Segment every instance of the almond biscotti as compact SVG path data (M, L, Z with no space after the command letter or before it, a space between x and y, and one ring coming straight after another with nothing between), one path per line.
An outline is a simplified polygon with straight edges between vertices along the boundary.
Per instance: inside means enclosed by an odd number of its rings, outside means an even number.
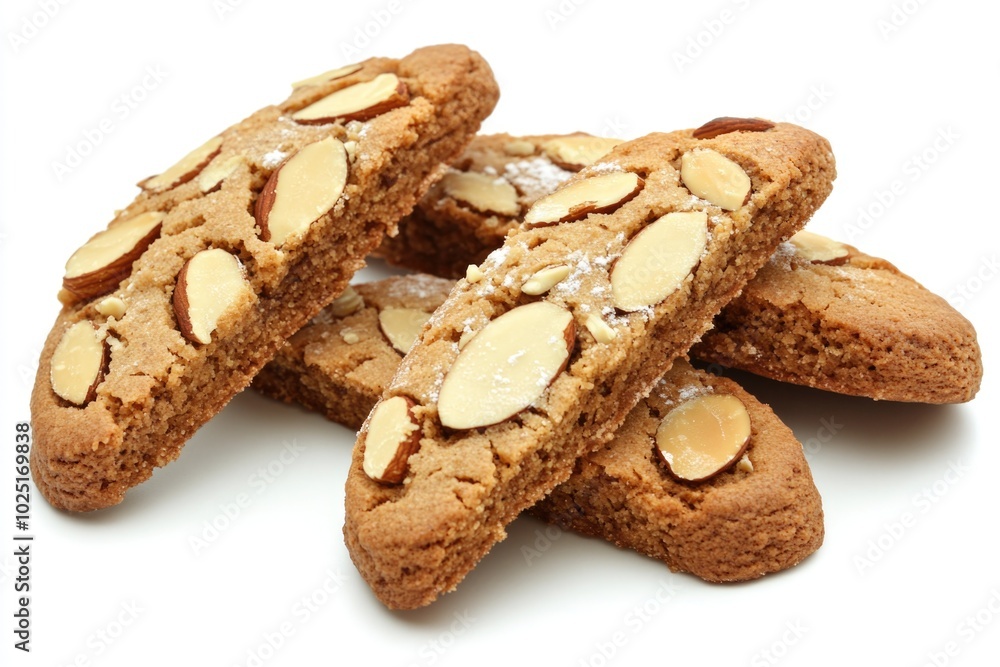
M711 581L737 581L755 578L796 564L821 546L824 532L821 502L799 442L773 412L732 382L692 368L687 362L679 359L652 392L633 409L611 442L579 459L572 475L530 511L564 528L599 537L664 561L673 571L686 571ZM254 379L253 388L282 401L299 403L351 428L359 428L432 312L445 300L454 282L415 273L354 286L297 334ZM689 419L682 430L697 447L721 441L724 446L706 480L692 481L668 464L656 438L669 446L667 417L692 412L710 400L748 421L720 431L710 404L708 425ZM706 446L703 457L716 453Z
M297 82L287 100L257 112L206 142L167 170L140 183L143 192L69 259L60 296L64 306L44 347L31 402L33 429L32 468L37 487L56 508L91 510L119 503L126 491L178 456L185 441L244 387L282 344L342 290L363 260L427 190L442 162L456 158L497 101L498 89L486 61L465 47L449 45L421 49L400 60L376 58Z
M784 243L738 298L728 305L716 319L713 327L692 350L693 356L786 382L875 399L938 404L970 401L979 389L984 369L974 326L946 301L883 259L867 255L856 248L803 230Z
M431 318L359 434L346 486L345 540L353 560L380 600L392 608L415 608L454 588L504 534L504 526L570 476L576 459L608 441L637 402L650 391L672 362L705 332L715 314L738 293L782 241L799 229L830 192L835 174L833 156L825 139L793 125L754 120L721 120L694 130L652 135L621 145L528 209L523 222L482 265L471 270Z

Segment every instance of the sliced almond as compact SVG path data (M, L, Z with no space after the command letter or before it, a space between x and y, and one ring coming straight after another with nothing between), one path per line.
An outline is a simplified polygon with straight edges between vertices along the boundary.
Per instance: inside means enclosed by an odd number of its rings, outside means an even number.
M222 249L208 249L195 254L184 266L178 276L173 298L173 306L181 334L196 343L209 344L222 316L233 307L252 296L253 292L245 277L243 268L237 257Z
M538 200L527 212L524 221L528 227L547 225L578 220L592 213L607 213L616 209L636 196L644 185L644 181L636 174L629 172L610 172L575 182L552 193Z
M698 263L707 246L708 236L708 220L706 212L674 212L665 215L650 224L633 237L615 263L610 276L613 304L627 313L660 303L679 287Z
M394 484L402 482L405 478L408 468L408 459L419 448L421 431L419 424L412 411L415 404L411 399L399 395L382 401L372 411L364 441L363 470L369 478L383 483Z
M410 102L407 86L395 74L383 73L366 82L359 83L339 90L292 114L292 118L300 123L315 124L353 120L364 121L398 107L404 106Z
M113 317L120 320L124 315L126 311L126 304L121 298L108 296L101 300L95 307L98 313L107 317Z
M732 117L718 117L706 123L693 131L693 137L699 139L708 139L733 132L740 131L761 132L775 127L774 123L763 119Z
M342 318L352 314L364 307L364 300L352 286L348 286L327 308L327 312L334 317Z
M185 183L193 178L220 152L223 141L222 136L216 136L206 142L186 155L181 160L165 171L158 175L146 179L138 184L142 188L151 191L159 191Z
M707 394L682 403L668 413L659 426L655 437L657 448L672 475L681 480L695 482L704 481L728 468L742 456L749 442L751 434L751 419L743 403L737 397L727 394Z
M524 282L521 289L522 293L534 296L543 294L570 275L572 269L567 265L555 265L540 270L535 273Z
M430 314L421 310L406 308L396 308L388 307L381 310L378 318L381 331L396 350L405 355L413 345L424 325L430 319Z
M741 208L749 199L751 188L751 180L740 165L713 150L707 149L698 149L684 154L681 160L681 178L684 184L694 195L726 210L732 211Z
M504 144L503 149L506 155L521 157L529 156L534 154L535 150L534 144L530 141L522 139L513 139Z
M575 344L575 328L573 316L567 309L545 301L539 301L512 309L489 323L464 346L445 377L440 390L438 404L439 417L443 426L454 429L470 429L499 423L515 415L536 401L566 366Z
M836 265L843 264L849 258L850 250L847 246L824 236L807 231L803 229L792 236L789 241L795 248L797 255L810 262Z
M345 188L348 176L348 165L347 154L343 144L335 138L329 137L304 147L280 166L268 179L257 201L255 208L255 217L260 228L262 240L269 241L279 248L290 239L304 234L312 223L331 209L341 196Z
M79 406L85 405L95 398L97 387L103 378L109 352L104 335L100 333L88 319L74 324L64 333L51 358L50 381L54 392L66 401Z
M541 146L543 153L554 163L561 168L571 171L578 171L583 168L591 165L623 141L619 139L582 135L570 135L572 136L557 137L544 142Z
M467 266L466 275L466 280L471 284L477 283L483 279L485 275L481 269L477 265L471 264Z
M514 218L521 212L516 189L504 178L476 172L466 172L451 170L442 178L442 185L446 195L465 203L483 213L494 213Z
M294 90L301 87L321 84L350 75L362 69L362 64L355 64L333 69L311 77L291 83Z
M224 160L214 161L204 168L198 176L197 184L200 190L204 193L214 190L217 187L227 178L238 169L238 167L246 161L244 157L240 155L234 155Z
M115 223L93 237L73 254L66 263L63 287L83 300L106 293L114 288L131 273L132 265L159 235L165 214L155 211L140 214L121 222Z
M617 338L617 333L602 317L592 313L587 315L584 324L587 329L598 343L606 344L611 342Z

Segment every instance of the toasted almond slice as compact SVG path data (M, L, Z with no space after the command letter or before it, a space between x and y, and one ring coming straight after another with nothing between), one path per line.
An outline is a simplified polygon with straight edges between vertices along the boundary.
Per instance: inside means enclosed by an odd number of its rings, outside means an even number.
M618 139L584 135L570 135L572 136L557 137L544 142L541 146L543 152L554 163L561 168L571 171L578 171L583 168L591 165L623 141Z
M335 317L342 318L352 314L364 307L365 303L363 298L350 284L326 309L329 314Z
M581 180L564 187L536 201L526 214L524 221L527 227L541 226L579 220L592 213L607 213L616 209L636 196L645 184L637 174L629 172L610 172Z
M524 157L529 156L534 154L535 150L534 144L530 141L522 139L513 139L504 144L503 149L505 154L512 156Z
M311 77L297 81L291 84L294 90L301 87L321 84L350 75L362 69L362 64L355 64L333 69Z
M104 335L100 333L88 319L74 324L64 333L53 354L50 367L50 380L53 391L64 400L76 405L82 406L95 399L97 387L103 378L109 352Z
M67 261L62 286L83 300L112 291L131 271L132 265L159 235L165 214L157 211L139 214L126 220L113 224L93 237L77 250Z
M241 164L245 163L245 158L241 155L234 155L224 160L218 161L214 161L204 168L198 176L197 182L200 190L204 193L211 191L221 184L224 180L234 173Z
M598 343L606 344L611 342L617 338L617 333L603 318L593 313L589 313L586 318L584 324L586 328Z
M837 265L845 263L849 257L850 251L847 246L824 236L807 231L803 229L792 236L789 241L795 248L797 255L810 262Z
M718 117L706 123L693 131L693 137L699 139L710 139L725 134L738 131L751 132L759 132L768 130L776 126L773 122L761 119L733 117Z
M732 211L741 208L749 199L751 191L751 180L740 165L713 150L707 149L696 149L683 155L681 161L681 177L684 184L694 195L726 210Z
M413 345L424 325L430 317L429 313L416 309L386 307L379 312L379 324L382 332L396 350L405 355Z
M101 300L95 307L98 313L107 317L113 317L120 320L124 315L126 311L126 303L120 297L108 296Z
M158 175L150 177L139 183L142 188L151 191L161 191L177 185L183 184L192 179L220 152L223 141L222 136L215 136L186 155L181 160L165 171Z
M704 481L727 469L743 455L749 442L752 430L750 417L743 403L737 397L727 394L706 394L687 401L674 408L664 417L656 433L656 445L671 474L681 480L695 482Z
M631 239L614 265L610 276L614 306L624 311L631 312L660 303L678 288L698 263L706 248L708 239L707 216L706 212L675 212L666 214L643 229Z
M411 410L416 404L410 399L399 395L382 401L372 411L364 441L363 471L373 480L389 484L395 484L404 481L408 468L408 459L419 448L421 431L418 423Z
M562 307L542 300L512 309L489 323L464 346L445 377L440 390L438 404L439 417L443 426L454 429L470 429L499 423L515 415L536 401L566 366L575 344L575 326L572 314Z
M253 292L245 277L243 268L237 257L222 249L208 249L195 254L184 266L178 276L173 299L173 305L181 334L196 343L209 344L222 316L232 308L252 296Z
M410 102L407 86L395 74L383 73L366 82L356 84L339 90L292 114L292 118L300 123L315 124L354 120L364 121L398 107L404 106Z
M343 144L335 138L330 137L307 145L286 161L270 176L257 201L255 208L255 216L261 231L261 239L280 247L289 240L303 235L312 223L331 209L341 196L346 186L348 175L348 165L347 154Z
M521 212L517 199L517 190L502 176L490 176L482 173L451 170L442 178L442 184L445 194L470 206L483 213L494 213L514 218Z
M570 275L572 269L567 265L555 265L540 270L536 272L523 283L521 290L524 294L535 296L543 294Z

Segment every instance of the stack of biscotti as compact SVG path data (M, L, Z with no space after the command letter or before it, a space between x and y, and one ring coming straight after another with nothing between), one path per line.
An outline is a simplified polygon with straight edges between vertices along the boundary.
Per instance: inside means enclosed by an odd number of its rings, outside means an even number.
M425 605L455 586L504 534L505 525L568 479L581 458L607 444L639 401L648 396L669 368L709 328L716 313L734 298L783 241L800 229L829 193L834 175L833 158L825 139L795 126L748 119L729 126L651 135L621 144L532 205L494 253L467 273L430 318L360 431L347 483L345 537L354 562L380 599L390 607L409 608ZM734 401L700 401L657 438L663 464L676 477L692 483L714 476L741 457L751 423L745 403ZM708 419L730 423L710 461L684 447L686 424L702 424Z
M32 471L40 492L57 508L91 510L119 503L126 491L178 456L185 441L244 387L283 344L346 287L352 275L437 178L441 163L457 158L494 106L499 92L486 61L462 45L423 48L400 60L375 58L297 82L286 101L260 110L214 137L162 173L140 182L142 192L102 231L85 243L68 261L60 297L64 305L43 349L31 403L33 428Z

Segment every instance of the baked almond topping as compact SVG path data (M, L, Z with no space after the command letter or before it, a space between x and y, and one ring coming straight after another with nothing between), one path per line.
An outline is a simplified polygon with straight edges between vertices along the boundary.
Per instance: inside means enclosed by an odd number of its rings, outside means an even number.
M297 81L292 83L293 89L307 86L323 84L350 75L362 69L362 64L354 64L326 71L318 75Z
M396 350L405 355L413 345L424 325L430 317L429 313L416 309L386 307L379 312L379 324L382 332Z
M195 343L209 344L222 316L235 307L253 297L253 291L245 277L243 268L237 257L222 249L208 249L195 254L184 266L178 276L173 298L173 306L181 334Z
M489 323L465 344L445 377L440 390L438 402L439 419L444 427L455 429L470 429L499 423L515 415L536 401L566 366L575 344L575 326L572 314L562 307L542 300L514 308Z
M642 189L644 182L638 175L630 172L611 172L587 178L570 184L536 201L525 215L524 222L527 227L542 226L578 220L592 213L610 213L636 196Z
M521 290L524 294L535 296L543 294L570 275L572 269L567 265L555 265L540 270L536 272L523 283Z
M370 80L341 89L292 114L292 118L300 123L313 124L355 120L362 121L367 120L398 107L404 106L409 103L409 95L407 87L395 74L383 73Z
M762 119L733 117L719 117L708 122L693 131L694 138L701 139L708 139L732 132L741 131L759 132L768 130L775 127L774 123Z
M290 240L304 235L312 223L331 209L341 197L346 186L348 175L348 163L346 150L339 140L329 137L304 147L275 170L266 183L255 205L255 217L261 230L261 239L280 247Z
M415 403L406 397L396 396L382 401L372 411L364 441L363 470L369 478L383 483L394 484L402 482L405 478L408 468L408 459L420 446L420 427L411 410Z
M97 387L103 379L108 353L104 334L100 333L88 319L74 324L64 333L53 354L50 364L50 380L53 391L59 396L70 403L80 406L87 404L95 398Z
M138 184L144 189L154 191L161 191L177 185L183 184L192 179L220 152L223 141L222 136L216 136L192 151L171 167L160 174L146 179Z
M708 218L705 212L674 212L665 215L648 225L631 239L614 265L610 276L613 303L620 310L631 312L658 304L679 288L701 259L708 243Z
M751 191L751 180L739 164L711 149L697 149L684 154L681 160L681 178L684 184L694 195L726 210L733 211L742 207L749 199Z
M483 213L494 213L515 218L520 212L520 206L517 200L517 190L503 177L491 176L476 172L467 172L451 170L442 178L442 186L446 195L465 203Z
M687 401L674 408L662 420L655 437L657 449L671 474L681 480L695 482L704 481L724 471L743 456L751 436L751 419L744 405L737 397L727 394L706 394Z
M821 235L803 230L793 235L789 240L795 249L797 255L810 262L834 265L842 264L849 259L850 249L845 245Z
M562 168L571 171L577 171L596 162L599 158L609 152L623 140L617 139L584 135L569 136L552 138L541 145L542 151L553 163Z
M93 237L77 250L67 262L62 286L80 298L85 299L104 294L116 288L121 281L131 273L132 265L159 235L165 213L153 211L139 214L126 220L115 223Z

